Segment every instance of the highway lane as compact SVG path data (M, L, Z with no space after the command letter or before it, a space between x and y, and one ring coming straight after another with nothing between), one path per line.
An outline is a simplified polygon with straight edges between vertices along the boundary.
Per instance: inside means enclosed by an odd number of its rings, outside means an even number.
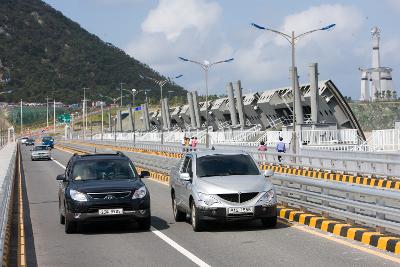
M248 265L263 266L267 265L282 266L383 266L397 266L397 264L384 259L299 230L281 223L276 229L263 229L259 222L222 225L218 224L211 224L207 232L196 233L192 231L190 224L183 222L175 223L172 216L168 187L160 183L150 180L146 180L152 199L152 225L167 236L211 266L229 266ZM63 226L58 223L57 208L57 183L55 179L56 175L62 173L62 168L53 162L31 162L27 150L23 147L23 157L36 253L39 266L73 265L82 266L108 266L115 263L124 266L130 266L136 263L146 266L191 266L192 262L151 232L138 232L122 224L114 225L102 224L83 227L82 233L71 235L65 235ZM53 157L59 162L65 166L71 155L57 150L53 150ZM360 247L364 245L357 243Z

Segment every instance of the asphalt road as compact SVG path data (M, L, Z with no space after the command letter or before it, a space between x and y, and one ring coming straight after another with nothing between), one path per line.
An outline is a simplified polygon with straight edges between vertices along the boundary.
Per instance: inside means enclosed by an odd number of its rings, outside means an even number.
M380 254L396 257L392 254L383 252L356 242L346 240L352 247L330 240L280 222L275 229L263 229L260 222L246 222L226 224L210 224L208 231L197 233L193 232L190 224L185 222L174 223L172 215L168 186L148 179L145 181L151 194L152 224L152 231L140 232L134 226L119 223L113 224L102 223L83 226L79 233L68 235L64 233L64 227L58 223L58 204L56 175L63 173L63 168L54 161L41 161L31 162L28 148L22 147L23 161L29 206L30 219L32 226L37 265L42 266L162 266L196 266L195 262L215 266L369 266L397 266L399 264L374 254ZM65 166L71 154L54 149L52 155L56 161ZM369 253L353 247L357 246L362 249L369 248ZM327 234L311 230L321 235L330 236Z

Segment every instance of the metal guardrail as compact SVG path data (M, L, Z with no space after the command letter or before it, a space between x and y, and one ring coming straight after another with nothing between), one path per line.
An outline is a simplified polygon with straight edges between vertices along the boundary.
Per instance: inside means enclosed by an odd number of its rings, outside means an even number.
M324 181L294 176L278 175L274 175L272 179L276 187L278 196L278 201L287 205L296 207L305 210L321 213L327 216L340 219L345 220L352 224L359 224L366 225L370 227L379 227L379 231L387 231L400 234L400 193L386 190L365 187L334 182Z
M3 256L4 252L4 248L6 237L7 226L9 222L9 210L11 204L12 206L11 199L12 191L15 172L16 158L17 154L17 150L15 149L12 155L10 163L7 170L6 175L0 189L0 255Z
M400 161L390 160L381 160L368 158L354 157L350 157L343 155L340 157L336 156L325 156L316 153L310 154L302 154L298 155L290 153L281 153L268 151L266 152L258 152L255 147L243 147L223 145L215 145L215 147L219 149L236 150L240 149L249 153L259 162L267 164L274 164L289 165L293 167L305 167L315 169L359 175L385 177L393 177L400 178ZM178 153L183 151L183 147L180 145L165 145L150 143L136 143L135 147L133 143L127 142L99 141L85 141L90 143L114 145L128 147L132 147L150 150L159 151ZM205 149L203 145L198 145L200 150ZM278 156L282 157L281 161L279 161Z

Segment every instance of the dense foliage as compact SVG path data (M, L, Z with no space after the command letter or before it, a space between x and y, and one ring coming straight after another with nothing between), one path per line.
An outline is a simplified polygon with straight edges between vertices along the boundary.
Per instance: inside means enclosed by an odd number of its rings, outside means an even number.
M149 92L150 97L158 98L160 93L158 86L153 81L141 79L139 75L149 76L158 79L164 78L144 64L129 56L120 49L109 43L105 43L96 36L83 29L76 23L67 18L47 4L39 0L0 0L0 57L4 65L10 67L12 80L6 87L14 90L12 94L0 95L0 101L18 101L22 98L26 101L36 101L44 102L46 96L53 97L65 103L76 103L82 100L82 87L89 87L88 94L91 99L98 99L100 93L105 95L118 96L118 92L114 89L122 82L126 83L125 89L154 89ZM180 86L167 84L163 89L176 91L175 95L184 95L185 91ZM143 94L139 94L138 99L143 99Z
M360 102L356 103L350 103L351 107L363 130L366 131L385 129L394 129L394 123L396 120L400 120L400 102L396 101L392 102L384 102L364 103Z

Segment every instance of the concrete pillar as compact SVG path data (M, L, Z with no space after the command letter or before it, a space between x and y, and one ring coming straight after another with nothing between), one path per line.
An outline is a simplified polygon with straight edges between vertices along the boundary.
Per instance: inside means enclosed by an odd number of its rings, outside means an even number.
M191 126L194 130L196 128L196 124L195 113L194 109L193 100L191 92L188 92L187 94L187 98L189 107L190 115Z
M147 131L150 131L150 119L149 114L148 103L145 103L146 119L146 125Z
M171 118L169 108L168 98L165 98L164 101L164 112L166 120L166 125L167 129L171 129Z
M234 96L233 87L232 82L228 82L226 87L227 91L228 98L229 102L229 108L231 119L232 125L234 128L237 124L237 119L235 103Z
M311 119L312 123L316 123L319 121L318 118L318 114L319 114L318 110L318 106L319 102L318 101L319 97L318 80L318 64L316 63L311 63L309 66L309 72L310 90L310 94L311 114Z
M193 91L195 92L192 92L193 102L194 109L196 121L196 127L199 129L201 126L200 112L200 108L198 100L198 95L197 91Z
M360 100L363 101L370 101L369 86L368 76L368 72L364 71L363 70L361 77L361 95Z
M108 114L108 125L109 123L108 131L111 132L112 132L112 116L110 111Z
M241 128L244 128L245 124L244 108L242 92L241 84L240 80L234 83L235 88L236 98L237 108L239 116L239 121Z
M132 109L131 105L129 105L128 108L129 118L130 124L130 128L129 130L133 131L134 129L134 123Z
M165 106L165 102L163 98L161 101L161 108L160 108L162 123L162 127L163 129L167 129L168 128L167 124L166 111Z
M297 68L297 67L294 68L295 86L295 90L294 95L295 105L296 123L297 124L303 124L304 122L303 108L302 105L301 100L301 96L298 79Z
M122 116L121 112L122 114L121 110L118 110L117 115L117 120L118 126L117 131L121 132L123 131L122 122Z

